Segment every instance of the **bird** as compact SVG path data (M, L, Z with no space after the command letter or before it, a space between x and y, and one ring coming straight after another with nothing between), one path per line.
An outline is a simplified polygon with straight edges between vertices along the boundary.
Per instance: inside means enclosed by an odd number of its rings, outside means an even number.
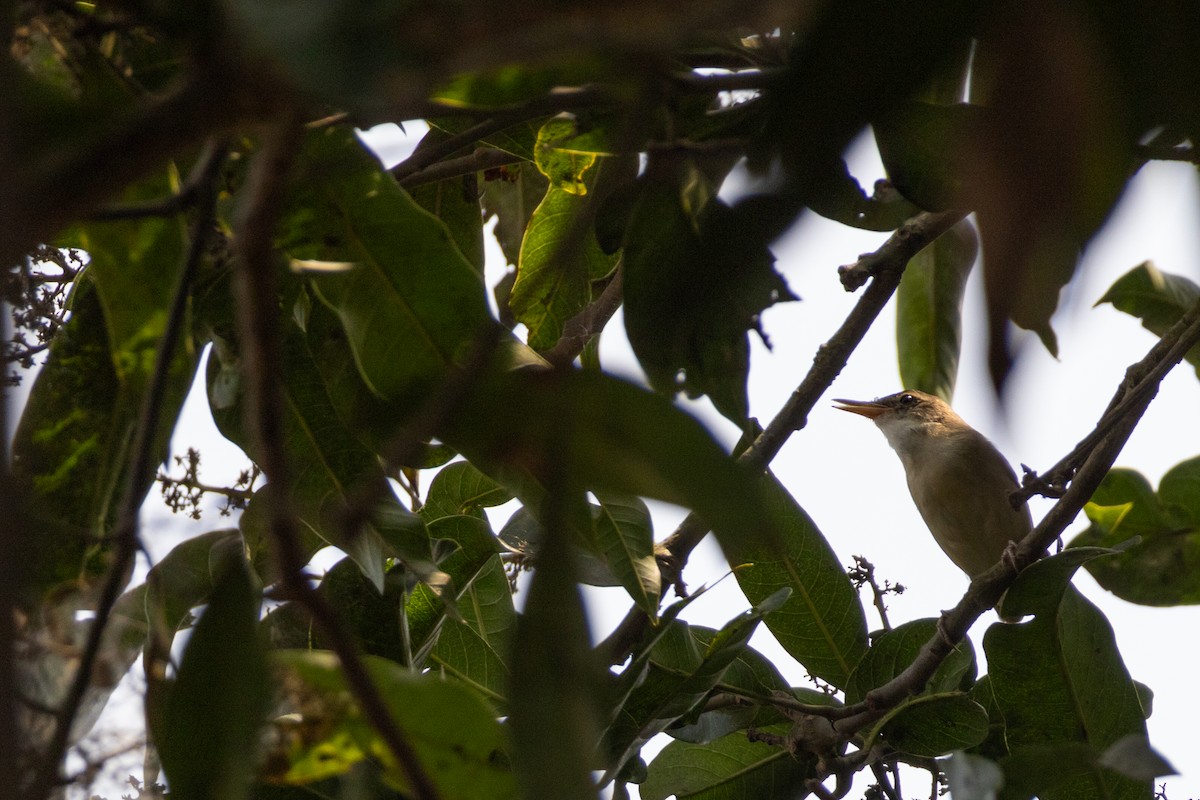
M1020 541L1033 527L1027 504L1014 508L1008 497L1019 485L1010 463L986 437L971 427L941 398L915 390L907 390L870 401L834 399L837 408L872 419L901 459L912 499L938 545L956 566L973 579L1003 559L1012 542Z

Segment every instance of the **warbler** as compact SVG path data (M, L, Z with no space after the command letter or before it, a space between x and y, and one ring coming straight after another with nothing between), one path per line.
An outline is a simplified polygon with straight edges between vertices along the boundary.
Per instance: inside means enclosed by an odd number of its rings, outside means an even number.
M1000 560L1010 543L1022 539L1033 527L1029 510L1024 504L1014 509L1008 495L1019 487L1016 476L1008 461L987 438L968 425L947 403L935 396L911 389L871 401L836 399L837 408L872 419L901 459L913 501L937 543L955 565L972 578L986 571Z

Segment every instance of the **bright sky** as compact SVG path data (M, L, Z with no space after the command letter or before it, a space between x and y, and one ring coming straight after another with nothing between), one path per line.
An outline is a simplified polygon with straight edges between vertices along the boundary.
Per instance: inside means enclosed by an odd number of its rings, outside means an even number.
M964 418L988 435L1012 461L1045 471L1091 429L1128 365L1142 357L1155 339L1133 319L1107 306L1091 307L1116 278L1145 259L1200 282L1200 201L1194 169L1184 164L1152 164L1136 178L1111 223L1087 253L1082 275L1054 321L1060 342L1060 361L1052 358L1029 336L1012 383L1005 425L992 399L985 371L981 292L977 269L968 288L964 353L955 405ZM906 585L907 593L889 598L892 623L934 615L956 603L968 582L934 544L908 496L900 463L874 426L821 402L774 462L773 469L817 523L845 565L858 553L875 563L880 578ZM765 314L764 326L776 349L754 348L750 388L752 413L766 424L803 377L818 346L835 331L859 296L843 292L835 268L878 246L887 235L856 231L809 214L776 244L778 267L802 302L779 305ZM1166 780L1168 794L1177 797L1200 795L1200 764L1195 743L1194 638L1200 627L1200 608L1148 609L1114 599L1081 571L1075 584L1108 615L1130 673L1157 693L1149 728L1152 742L1184 775ZM1174 370L1117 464L1141 470L1154 484L1171 465L1200 453L1200 427L1195 424L1200 384L1187 366ZM890 304L828 396L870 399L901 389L895 361L894 310ZM210 484L232 479L246 464L244 456L215 432L201 388L189 400L173 443L177 454L199 445L205 457L203 479ZM235 522L218 517L213 502L200 523L171 515L150 503L144 514L147 543L157 558L182 539ZM731 578L687 609L688 620L717 627L749 605ZM405 157L425 130L422 123L410 123L404 136L393 126L381 126L366 137L389 165ZM630 603L620 590L588 591L595 638L599 639L623 616ZM640 374L616 318L602 339L602 359L610 370L634 377ZM693 587L719 580L729 569L710 539L694 554L686 576ZM865 187L883 174L871 140L863 137L850 153L851 169ZM791 681L802 685L803 675L763 629L751 643L772 658ZM704 401L690 406L728 445L737 435ZM141 708L124 701L115 705L106 724L117 729L133 725ZM656 536L666 536L683 515L682 510L655 504ZM489 246L489 286L504 272L503 260L493 242ZM980 657L983 632L996 618L990 612L971 632ZM1086 526L1082 515L1070 529L1069 538ZM1035 520L1049 503L1034 501Z

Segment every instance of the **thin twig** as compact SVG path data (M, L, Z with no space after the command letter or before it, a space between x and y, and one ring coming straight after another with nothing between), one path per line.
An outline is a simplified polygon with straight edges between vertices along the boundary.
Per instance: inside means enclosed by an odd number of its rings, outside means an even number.
M1010 494L1010 501L1017 507L1036 494L1060 498L1066 486L1098 443L1126 418L1132 408L1143 401L1145 393L1157 390L1157 382L1149 382L1148 378L1165 375L1175 364L1165 362L1165 356L1172 346L1165 335L1154 346L1145 359L1129 368L1123 380L1093 430L1074 447L1071 452L1041 476L1026 467L1022 487ZM1200 318L1200 310L1193 308L1178 321L1177 326L1184 326Z
M286 196L287 176L304 131L298 119L279 123L253 165L247 187L247 203L237 223L237 318L247 399L247 426L257 446L261 467L276 491L267 492L269 528L284 593L304 606L342 665L345 679L364 716L384 740L419 800L436 800L439 794L408 739L389 712L362 659L356 643L324 596L313 589L303 573L306 561L294 515L288 505L285 490L290 478L284 447L283 402L279 386L279 318L273 233L277 216Z
M1104 478L1156 393L1163 377L1200 339L1200 302L1196 303L1127 374L1139 376L1135 385L1122 384L1112 405L1124 408L1123 415L1101 439L1094 443L1064 494L1039 523L1013 550L1011 559L1007 557L985 573L972 580L969 590L954 609L943 613L939 621L939 632L925 644L912 664L893 680L869 693L864 701L855 707L855 714L837 723L839 729L848 735L875 721L906 697L918 693L978 617L997 602L1021 570L1038 560L1046 549L1076 517ZM1120 402L1126 396L1138 398L1131 405Z
M808 373L776 416L738 460L752 469L764 469L777 454L792 433L806 427L808 414L844 367L851 355L895 291L908 261L963 218L966 212L920 213L896 231L878 250L860 257L856 264L839 268L844 284L849 274L858 286L872 277L871 283L838 330L818 350ZM659 547L665 556L659 561L674 573L663 576L669 583L677 582L691 552L709 532L709 527L698 515L691 513ZM635 606L620 624L599 646L611 664L623 660L640 637L649 619Z
M86 643L70 688L57 714L54 735L27 796L33 798L45 798L58 782L58 770L68 744L71 728L89 686L109 617L130 572L140 545L138 533L138 514L144 494L143 478L152 475L152 452L171 365L184 325L192 279L204 253L212 230L216 199L215 180L229 150L224 142L210 140L193 172L199 184L210 188L200 195L191 239L173 291L171 304L149 383L140 407L124 489L117 511L117 520L111 538L115 544L112 560L102 588Z
M417 150L408 158L391 169L392 174L401 184L412 176L429 168L434 164L464 148L529 118L518 115L506 115L489 118L477 123L461 133L455 134L446 139Z

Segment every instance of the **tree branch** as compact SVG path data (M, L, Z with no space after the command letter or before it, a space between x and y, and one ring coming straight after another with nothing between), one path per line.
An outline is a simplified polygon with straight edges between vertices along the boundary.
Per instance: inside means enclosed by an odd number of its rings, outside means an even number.
M279 123L270 134L248 177L246 201L236 225L236 257L237 317L247 398L247 427L257 448L262 469L274 490L266 493L269 531L284 593L303 605L342 664L345 679L364 716L379 733L409 781L417 800L437 800L438 792L403 731L397 725L365 667L356 643L324 596L312 588L304 574L306 563L295 518L287 502L290 473L285 454L282 400L279 375L280 359L277 266L273 243L274 226L286 194L288 174L304 129L298 120L292 119Z
M909 696L920 692L941 663L980 615L998 601L1020 571L1038 560L1046 549L1076 517L1108 472L1157 391L1162 379L1200 339L1200 302L1196 303L1140 361L1130 367L1109 408L1121 410L1119 418L1113 421L1105 434L1089 446L1081 464L1063 495L1039 523L1016 547L1012 554L972 581L967 592L954 609L943 613L939 621L939 633L926 643L912 664L893 680L869 693L864 701L855 707L855 714L835 724L847 736L882 717L885 712Z
M566 321L562 335L557 343L541 355L555 367L564 367L572 363L580 354L591 339L600 333L622 303L624 278L622 266L619 264L608 284L597 298L580 313Z
M849 358L895 291L909 259L964 218L967 212L923 212L905 223L878 250L860 257L855 264L838 268L843 282L850 291L872 278L870 285L838 330L818 349L809 372L767 427L739 457L738 461L753 469L763 469L773 460L792 433L806 427L808 415L818 400L845 366ZM667 582L677 582L691 552L709 532L709 526L693 512L659 545L660 563L672 574L663 574ZM640 637L649 619L635 606L615 631L599 645L612 664L622 660Z
M472 173L494 169L507 165L522 162L523 158L499 149L479 147L470 155L438 162L409 174L397 182L406 189Z
M169 371L183 330L193 276L204 253L212 230L216 199L215 180L228 151L225 143L212 140L192 172L198 183L208 188L200 196L192 236L173 291L171 303L149 384L143 397L136 426L124 490L117 511L117 521L111 537L115 543L112 559L100 595L84 649L69 691L56 715L54 735L27 796L34 799L48 796L58 783L58 769L69 742L72 723L79 711L98 659L104 633L113 608L129 576L139 547L138 514L144 495L142 477L153 475L152 452Z

